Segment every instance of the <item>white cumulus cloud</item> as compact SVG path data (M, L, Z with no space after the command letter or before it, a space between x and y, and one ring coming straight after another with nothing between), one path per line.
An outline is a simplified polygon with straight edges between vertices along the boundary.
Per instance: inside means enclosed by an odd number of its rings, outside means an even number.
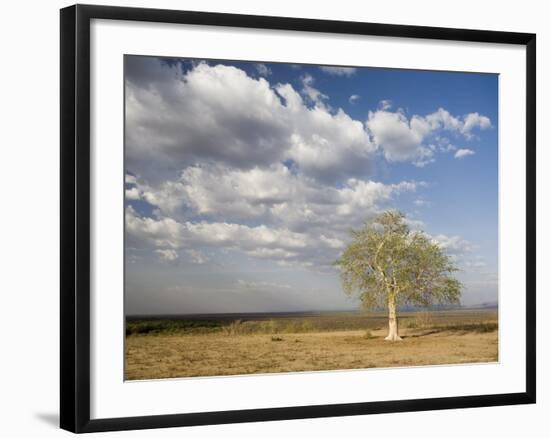
M212 262L221 251L238 253L243 257L274 261L282 266L297 266L318 269L330 267L349 238L349 229L361 226L365 220L394 205L397 198L412 195L418 200L425 183L414 181L375 182L370 175L373 162L382 159L392 162L408 162L420 168L435 162L437 153L456 148L439 134L471 137L476 130L490 127L490 119L475 112L458 118L442 108L430 114L409 116L402 110L392 111L391 101L381 101L378 109L370 112L366 121L356 120L343 110L330 108L327 95L317 88L313 76L301 75L301 90L288 83L270 83L264 76L269 74L257 63L260 77L252 77L239 68L220 64L197 63L183 68L181 63L165 63L153 58L129 59L126 82L127 148L126 200L131 204L126 211L127 246L152 253L163 261L201 265ZM437 237L450 250L462 243L457 238ZM355 69L337 70L323 69L326 73L350 76ZM137 199L149 204L149 209L135 211L142 203L131 203ZM352 95L349 101L357 101L359 95Z
M302 171L322 180L347 177L366 173L375 150L363 122L353 119L342 110L332 112L326 105L327 96L315 87L313 77L307 74L302 77L302 93L315 106L309 107L298 92L289 84L270 84L264 77L252 78L243 71L232 66L200 63L190 70L184 72L180 65L167 65L155 59L145 58L137 61L138 66L132 66L133 73L126 80L126 121L127 165L135 172L152 180L158 177L158 169L175 172L199 161L214 161L242 169L269 165L275 162L293 159ZM154 173L150 162L155 161Z
M321 66L320 68L322 71L331 75L340 76L350 76L356 73L357 69L355 68L349 67L327 66Z
M271 69L264 64L262 63L258 63L254 65L256 69L261 76L267 76L271 75L272 72Z
M474 153L476 152L470 149L459 149L455 152L454 156L455 158L460 159L476 154Z
M177 260L178 258L178 254L175 250L171 249L157 249L153 251L158 255L161 260L169 262L173 262Z
M354 104L356 102L360 99L360 95L356 94L352 94L349 98L348 100L350 104Z
M457 136L461 136L469 140L473 137L472 130L477 129L488 129L491 125L490 119L477 113L471 113L461 117L454 116L446 110L442 108L426 116L414 115L408 118L402 110L390 111L388 102L382 101L378 110L369 112L366 125L372 137L374 144L382 150L385 158L389 161L398 162L409 161L418 167L423 167L428 164L435 162L435 152L448 152L456 149L447 138L442 138L438 134L444 131L449 131ZM461 149L468 152L457 152L454 156L458 158L470 154L474 152L467 149ZM430 139L435 140L435 145L426 141Z

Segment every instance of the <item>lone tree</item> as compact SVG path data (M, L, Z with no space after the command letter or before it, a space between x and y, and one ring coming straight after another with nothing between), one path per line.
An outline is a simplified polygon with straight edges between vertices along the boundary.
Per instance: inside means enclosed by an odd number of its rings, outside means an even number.
M444 253L441 248L422 232L410 230L402 213L398 211L386 211L365 224L362 229L352 231L353 241L349 244L336 264L340 267L341 277L345 293L350 296L358 295L365 309L384 308L388 309L389 331L386 340L392 341L401 340L398 331L397 308L402 305L419 305L426 306L433 303L458 303L461 294L462 284L452 276L457 270L452 258Z

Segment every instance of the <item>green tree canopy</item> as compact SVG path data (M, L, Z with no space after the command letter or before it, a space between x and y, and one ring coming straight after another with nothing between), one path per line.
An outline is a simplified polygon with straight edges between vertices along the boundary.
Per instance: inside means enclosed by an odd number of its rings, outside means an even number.
M459 303L462 285L453 275L457 270L453 258L443 252L442 248L422 231L411 231L405 220L405 216L400 211L386 211L365 224L363 228L352 231L353 240L346 248L337 263L340 269L342 283L345 293L350 296L358 296L365 309L386 308L389 313L389 329L388 340L400 340L397 329L397 308L402 305L414 305L425 306L436 303Z

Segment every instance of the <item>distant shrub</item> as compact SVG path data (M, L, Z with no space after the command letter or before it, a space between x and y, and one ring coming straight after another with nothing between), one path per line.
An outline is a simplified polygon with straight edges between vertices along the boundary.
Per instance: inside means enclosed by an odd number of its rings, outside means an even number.
M414 318L412 318L405 323L406 328L427 328L433 326L434 320L432 313L428 311L419 311Z
M477 332L485 333L492 332L498 330L498 323L489 322L487 323L482 323L478 325Z
M299 332L301 328L301 324L297 324L299 323L292 321L287 323L284 329L284 333L295 333Z
M450 330L461 331L479 333L489 333L498 330L498 322L483 322L481 323L458 324L446 325L441 327L445 329Z
M433 325L433 316L431 312L427 311L423 311L419 312L416 318L421 328L428 327L432 325Z
M271 339L272 342L278 342L283 341L283 338L281 337L276 336L272 336Z
M209 333L221 330L222 323L219 321L205 320L207 321L168 319L137 319L135 320L127 320L126 325L126 335L147 335L170 334L203 333Z
M222 327L222 330L225 335L232 336L239 335L244 333L244 328L241 320L235 320L229 324Z
M267 330L268 328L268 333L274 334L278 333L279 327L278 322L272 319L268 322Z

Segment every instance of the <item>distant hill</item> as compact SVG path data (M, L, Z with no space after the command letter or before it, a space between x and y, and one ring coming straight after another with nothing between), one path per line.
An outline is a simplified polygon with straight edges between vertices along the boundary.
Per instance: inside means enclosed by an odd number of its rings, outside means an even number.
M207 321L212 320L221 321L225 320L230 321L237 319L246 320L262 320L274 318L289 318L319 316L324 316L337 314L344 315L361 315L364 313L358 309L336 309L331 311L325 310L295 311L283 312L258 312L236 313L189 314L180 314L126 315L127 321L134 321L147 319L170 320L188 320ZM399 312L416 312L424 310L433 311L462 310L498 310L498 302L485 302L480 304L470 305L435 305L427 308L423 307L407 306L399 308ZM375 309L369 313L380 313L385 317L387 311L384 309Z
M403 312L413 312L423 310L435 311L450 310L458 310L462 309L466 310L471 309L498 309L498 302L494 301L495 302L485 302L477 304L465 305L460 304L456 305L448 305L442 304L429 306L428 308L415 306L404 306L398 309Z
M462 308L469 309L498 309L498 302L494 301L490 302L486 302L474 305L464 306L462 306Z

